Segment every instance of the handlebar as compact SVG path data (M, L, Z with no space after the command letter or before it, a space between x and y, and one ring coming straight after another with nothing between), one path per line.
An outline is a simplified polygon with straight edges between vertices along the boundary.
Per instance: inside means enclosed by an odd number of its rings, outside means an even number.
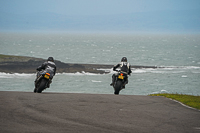
M119 70L115 70L113 71L120 72L120 70Z
M114 70L114 71L118 72L122 72L119 70ZM130 74L126 74L130 76L132 75Z

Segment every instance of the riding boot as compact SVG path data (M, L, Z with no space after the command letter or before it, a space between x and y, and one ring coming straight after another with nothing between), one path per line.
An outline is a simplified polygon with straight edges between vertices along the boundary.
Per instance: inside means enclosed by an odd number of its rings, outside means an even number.
M47 88L50 88L50 84L52 83L52 79L51 81L50 79L47 85Z
M125 85L127 84L123 84L122 89L125 89Z
M34 82L35 88L36 88L37 81L37 77Z
M113 86L116 78L115 74L113 74L112 77L112 84L111 82L110 86Z
M122 89L125 89L125 85L128 84L128 78L127 78L124 83Z

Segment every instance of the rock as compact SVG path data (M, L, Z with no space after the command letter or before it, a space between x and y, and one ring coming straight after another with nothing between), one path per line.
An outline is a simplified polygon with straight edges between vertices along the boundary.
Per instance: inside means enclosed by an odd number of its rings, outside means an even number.
M4 55L0 54L0 72L13 73L34 73L36 72L36 68L46 61L45 59L40 58L28 57L24 56L20 56ZM102 74L105 73L109 73L98 69L110 69L114 66L113 65L95 64L78 64L66 63L56 60L55 59L55 63L57 67L57 73L71 73L80 72L85 71L83 72L98 73ZM144 68L159 68L155 66L130 66L133 68L139 69Z
M3 55L0 54L0 72L13 73L32 73L36 72L36 68L46 61L46 60L39 58L29 57L21 56ZM106 73L106 72L101 70L97 70L97 69L104 68L108 68L108 69L112 68L112 65L106 65L88 64L78 64L64 63L60 61L56 60L55 59L55 63L57 67L57 73L64 73L62 72L69 73L82 72L82 71L86 72L97 73Z

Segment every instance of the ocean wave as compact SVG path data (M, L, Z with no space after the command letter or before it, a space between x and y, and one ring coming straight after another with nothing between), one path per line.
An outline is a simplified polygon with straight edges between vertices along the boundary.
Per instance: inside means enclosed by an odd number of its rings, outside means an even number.
M0 72L0 78L10 78L23 77L30 77L36 74L32 74L20 73L8 73Z
M101 81L91 80L93 82L99 82L99 83L103 81Z
M103 75L98 73L97 74L95 73L91 73L82 71L80 74L80 72L72 73L58 73L55 75L68 75L77 76L90 75Z
M166 90L161 90L157 92L153 92L149 94L155 94L166 93L170 93Z
M193 73L200 73L200 67L196 66L161 66L163 67L153 68L148 68L136 69L132 69L132 73L137 73L135 74L144 73L155 73L159 74L172 73L183 73L189 71Z
M151 73L159 74L172 73L183 73L188 71L188 69L191 73L198 74L200 73L200 67L196 66L161 66L163 67L153 68L139 68L141 69L132 68L132 73L134 74ZM112 70L114 69L105 69L101 68L96 70L101 70L105 72L104 74L96 73L91 73L83 71L82 72L70 73L56 73L56 75L70 75L77 76L88 75L90 76L97 75L112 74L117 72ZM35 73L28 74L26 73L10 73L0 72L0 78L6 78L23 77L29 77L37 74Z
M162 66L159 68L168 69L200 69L200 66Z
M142 68L138 69L134 68L131 69L133 74L136 73L134 74L151 73L163 74L168 73L183 73L187 71L187 70L191 70L192 73L200 73L200 67L196 66L161 66L163 67L153 68ZM86 72L82 71L84 72L79 73L81 72L73 73L65 73L68 75L102 75L100 74L90 73ZM114 69L113 68L109 69L105 69L101 68L96 70L101 70L108 74L112 74L117 72L112 70Z
M145 69L136 69L131 71L133 72L131 73L144 73L149 72Z
M183 78L187 78L189 76L185 75L180 76Z
M101 69L96 69L99 70L110 73L113 72L114 72L112 67L111 69L107 69L99 68Z

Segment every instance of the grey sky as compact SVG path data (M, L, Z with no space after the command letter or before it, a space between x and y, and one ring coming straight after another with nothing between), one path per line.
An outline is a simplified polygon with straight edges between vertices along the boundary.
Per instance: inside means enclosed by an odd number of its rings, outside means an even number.
M50 31L113 31L148 32L200 32L200 0L0 0L0 31L4 31L8 30L13 31L18 30L29 31L33 30Z
M200 0L0 0L0 11L2 12L17 13L21 14L22 13L48 12L53 12L68 15L104 15L124 13L144 12L149 11L170 10L178 10L199 9L200 7Z

